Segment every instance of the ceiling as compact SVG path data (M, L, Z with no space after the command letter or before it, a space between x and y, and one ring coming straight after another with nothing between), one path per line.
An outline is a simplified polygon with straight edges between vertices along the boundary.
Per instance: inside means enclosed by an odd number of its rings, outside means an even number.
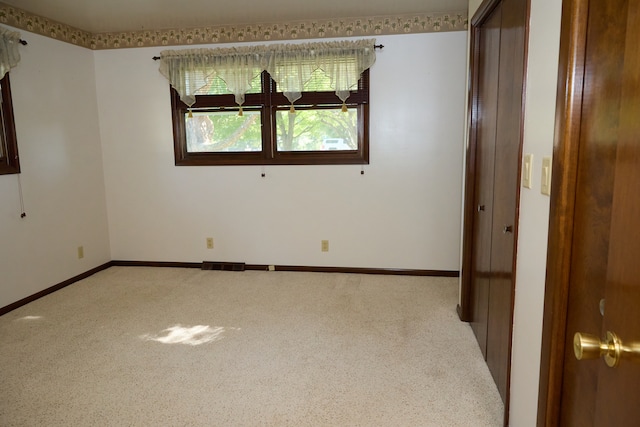
M469 0L206 0L0 0L3 3L52 20L95 34L100 33L199 27L208 26L267 23L279 23L311 20L366 17L467 11Z

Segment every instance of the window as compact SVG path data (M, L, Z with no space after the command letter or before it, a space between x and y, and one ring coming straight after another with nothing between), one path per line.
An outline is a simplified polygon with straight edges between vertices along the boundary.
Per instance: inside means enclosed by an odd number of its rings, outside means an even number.
M171 94L176 165L255 165L278 164L366 164L369 160L368 136L369 92L369 69L375 62L375 39L362 39L328 42L283 44L204 49L168 50L161 52L159 72L168 79L171 86Z
M330 88L329 77L317 70L305 85L299 99L292 104L265 70L254 78L244 96L244 102L240 108L220 76L195 94L195 103L190 107L181 101L177 91L171 87L175 158L177 165L254 165L277 164L367 164L369 160L368 137L369 91L369 69L362 73L356 90L352 90L345 103L339 99L334 90Z
M0 105L0 120L2 128L0 135L0 174L14 174L20 172L17 143L14 121L10 87L9 76L8 72L0 81L1 104Z

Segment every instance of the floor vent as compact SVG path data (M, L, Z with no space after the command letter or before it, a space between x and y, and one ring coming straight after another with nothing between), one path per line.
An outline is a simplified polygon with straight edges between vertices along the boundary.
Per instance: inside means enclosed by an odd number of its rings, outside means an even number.
M245 263L231 262L213 262L203 261L201 269L204 270L210 270L233 271L245 271Z

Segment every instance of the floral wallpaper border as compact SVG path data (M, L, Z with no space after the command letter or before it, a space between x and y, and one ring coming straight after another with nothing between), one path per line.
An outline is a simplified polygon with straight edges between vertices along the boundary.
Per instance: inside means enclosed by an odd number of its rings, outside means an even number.
M379 35L459 31L467 30L468 25L467 12L460 12L433 14L421 14L305 21L282 23L247 25L217 26L182 29L150 30L131 32L105 33L94 34L0 3L0 23L94 50L140 47L167 46L256 41L307 39L330 37L370 36Z

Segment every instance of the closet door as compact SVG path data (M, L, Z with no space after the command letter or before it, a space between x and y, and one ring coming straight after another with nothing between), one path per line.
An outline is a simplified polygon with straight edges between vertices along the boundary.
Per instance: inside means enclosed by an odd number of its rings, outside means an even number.
M525 30L527 4L526 0L485 0L472 20L471 128L467 159L467 172L465 202L464 244L460 317L470 323L507 409L508 405L515 266L521 154L524 74Z
M522 139L526 5L526 0L502 0L502 22L501 26L498 107L496 134L492 241L491 248L491 281L489 297L487 349L487 363L504 401L507 401L511 354L511 345L514 291L515 284L516 238L518 214Z
M491 253L493 218L494 174L498 104L498 85L500 45L501 7L499 4L478 32L479 54L478 61L477 96L474 101L474 110L478 113L482 112L483 120L478 120L475 138L475 182L473 206L475 207L473 231L472 282L471 288L473 305L471 325L483 354L486 359L491 273Z

